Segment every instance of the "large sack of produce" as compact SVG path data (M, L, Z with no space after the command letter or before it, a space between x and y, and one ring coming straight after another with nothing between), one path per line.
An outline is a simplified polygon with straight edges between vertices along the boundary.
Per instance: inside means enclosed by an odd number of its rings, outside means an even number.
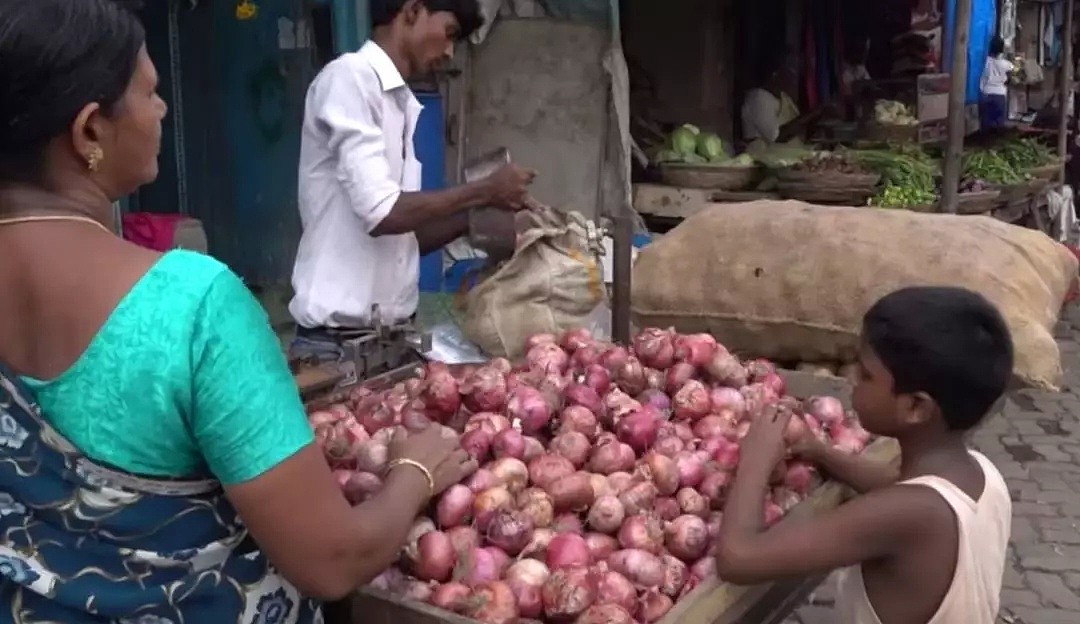
M521 356L527 339L537 333L561 333L572 328L585 326L591 314L606 297L602 268L599 262L590 223L580 214L539 207L520 214L517 249L511 258L499 266L468 293L462 328L467 337L490 355L517 358Z
M1059 352L1051 332L1077 271L1077 259L1063 246L1037 231L1008 225L989 217L920 214L908 211L812 206L803 202L763 202L717 205L695 215L640 253L633 273L633 316L639 326L673 326L684 332L711 332L733 350L783 361L852 361L856 356L861 317L877 299L900 288L917 285L961 285L983 294L999 307L1011 330L1016 351L1015 373L1021 381L1044 389L1057 389L1063 380Z

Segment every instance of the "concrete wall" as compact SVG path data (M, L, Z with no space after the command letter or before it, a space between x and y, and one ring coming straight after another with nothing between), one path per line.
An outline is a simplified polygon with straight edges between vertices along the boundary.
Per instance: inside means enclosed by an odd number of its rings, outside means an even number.
M515 162L540 171L532 191L537 199L555 207L576 210L590 218L596 218L601 195L598 191L603 169L616 164L602 165L608 129L609 81L601 62L611 39L607 30L586 24L546 19L500 19L482 45L470 48L466 120L465 158L473 158L503 145L509 149Z

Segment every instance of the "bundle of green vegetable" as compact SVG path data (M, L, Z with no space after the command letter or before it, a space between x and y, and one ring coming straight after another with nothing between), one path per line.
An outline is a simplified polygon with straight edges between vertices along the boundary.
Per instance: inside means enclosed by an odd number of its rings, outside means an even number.
M967 152L963 155L963 177L969 177L983 180L992 184L1003 185L1021 184L1029 178L1019 171L1009 160L1004 157L1000 151L993 149L980 149Z
M1022 171L1051 164L1055 162L1057 158L1052 150L1035 138L1011 139L999 148L1000 155L1018 171Z
M868 150L855 152L855 157L862 167L881 175L882 187L878 194L869 201L871 205L886 208L900 208L930 204L937 202L936 181L937 170L933 161L921 150Z
M754 160L745 154L729 159L722 139L716 134L702 131L694 125L686 124L674 130L668 140L668 145L657 153L654 160L658 163L675 163L740 167L749 167L754 165Z

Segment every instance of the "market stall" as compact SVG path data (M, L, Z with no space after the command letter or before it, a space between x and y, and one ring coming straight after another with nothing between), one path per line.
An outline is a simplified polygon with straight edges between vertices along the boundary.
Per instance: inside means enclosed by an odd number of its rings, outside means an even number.
M438 421L460 433L463 446L481 461L483 469L463 484L447 491L418 522L401 562L348 602L328 608L331 623L371 622L448 623L516 621L517 617L595 622L648 621L780 622L821 579L817 578L753 587L727 585L712 574L708 548L718 529L725 488L738 461L738 440L747 432L749 414L777 402L800 410L791 434L810 432L838 447L891 461L897 450L889 440L870 443L847 406L849 388L842 380L776 369L764 360L742 362L707 336L646 329L626 349L573 330L560 338L536 335L518 367L498 358L480 366L448 367L431 362L405 380L327 387L331 373L298 365L297 378L313 427L346 497L357 504L378 487L389 435L399 427L413 431ZM764 515L770 524L836 507L849 493L840 485L823 481L808 464L792 461L779 470Z

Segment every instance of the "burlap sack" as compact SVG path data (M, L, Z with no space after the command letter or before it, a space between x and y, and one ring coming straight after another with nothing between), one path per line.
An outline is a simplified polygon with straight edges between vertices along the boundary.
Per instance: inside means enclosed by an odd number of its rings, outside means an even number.
M1037 231L1008 225L989 217L922 214L897 210L813 206L799 202L766 201L712 206L690 218L641 252L633 273L633 319L638 326L673 326L684 332L711 332L733 351L785 361L850 361L855 358L862 316L877 299L899 288L917 285L960 285L981 293L998 306L1010 327L1016 351L1015 373L1021 381L1046 389L1057 389L1063 380L1059 352L1051 332L1077 271L1077 260L1066 248Z
M515 254L474 287L466 297L466 313L461 326L465 335L489 355L516 359L522 356L526 338L538 333L558 333L584 325L590 314L606 297L602 268L591 242L588 222L577 212L565 213L546 208L527 212Z

